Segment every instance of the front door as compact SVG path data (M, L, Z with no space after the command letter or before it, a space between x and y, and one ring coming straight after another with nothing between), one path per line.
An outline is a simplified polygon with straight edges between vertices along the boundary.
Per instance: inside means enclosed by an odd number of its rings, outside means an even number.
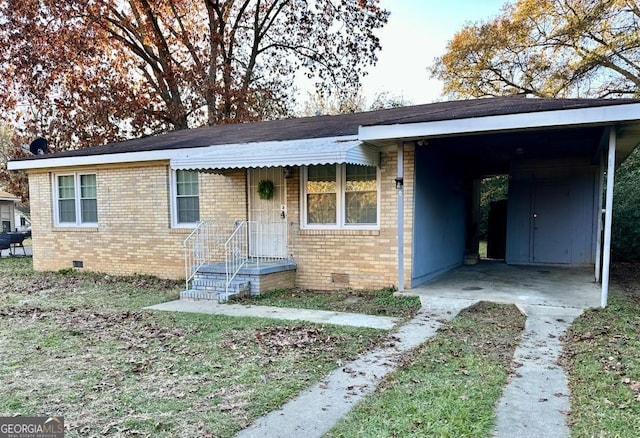
M267 168L249 169L248 187L249 193L249 246L250 256L282 259L287 257L287 230L286 207L286 185L282 167L271 167ZM271 181L274 187L273 196L269 199L261 199L258 193L258 189L261 181Z
M532 235L533 263L570 263L571 230L570 225L570 187L568 181L556 180L543 180L535 182L534 189L534 200L532 219L533 231Z

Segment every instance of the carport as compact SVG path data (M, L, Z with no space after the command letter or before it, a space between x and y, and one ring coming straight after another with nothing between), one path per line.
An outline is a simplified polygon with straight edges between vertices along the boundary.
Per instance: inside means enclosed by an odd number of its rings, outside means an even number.
M455 268L454 274L461 278L468 276L470 282L455 286L460 296L469 295L476 286L475 299L491 290L500 290L499 283L515 286L508 293L517 297L519 288L530 289L526 277L516 286L512 279L524 276L549 284L549 278L559 280L573 276L592 290L594 280L600 283L600 305L605 306L607 301L614 169L630 154L640 141L640 104L633 100L575 100L523 99L487 99L476 106L450 114L430 115L411 123L360 128L359 139L381 146L388 141L398 143L398 163L404 163L404 148L411 142L415 147L415 172L410 276L412 289L431 282ZM477 266L461 266L464 261L474 260L478 252L479 180L493 175L509 175L509 189L504 221L504 263L482 263ZM403 215L398 215L399 254L405 254ZM398 184L399 211L404 211L403 184ZM405 274L404 257L399 257L398 275L401 280ZM399 164L398 179L402 181L404 169ZM586 301L590 306L597 304L590 298ZM606 196L602 196L604 186L608 188Z

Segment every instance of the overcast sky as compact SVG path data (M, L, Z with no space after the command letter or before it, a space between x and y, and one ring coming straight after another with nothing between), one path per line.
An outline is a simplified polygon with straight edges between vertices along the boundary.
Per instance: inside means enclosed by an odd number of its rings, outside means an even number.
M426 68L432 64L434 58L443 54L447 43L465 23L492 18L499 14L506 0L381 0L382 6L391 12L388 24L378 33L381 40L382 50L379 54L378 64L372 68L363 83L364 94L369 99L376 94L387 91L394 96L400 96L414 104L430 103L441 98L442 87L440 82L430 78Z

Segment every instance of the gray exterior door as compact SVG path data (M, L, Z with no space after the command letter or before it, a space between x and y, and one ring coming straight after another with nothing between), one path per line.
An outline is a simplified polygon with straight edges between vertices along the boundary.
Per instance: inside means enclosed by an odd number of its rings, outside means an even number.
M571 262L570 246L571 242L570 203L570 185L567 181L560 180L546 181L542 180L535 183L534 188L534 194L532 220L532 262L539 263L562 264Z

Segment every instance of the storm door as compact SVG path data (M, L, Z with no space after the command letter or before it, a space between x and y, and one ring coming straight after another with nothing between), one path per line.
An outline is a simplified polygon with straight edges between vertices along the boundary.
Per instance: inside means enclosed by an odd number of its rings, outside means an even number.
M251 257L282 259L287 257L287 230L286 207L286 181L281 167L249 169L248 187L249 193L249 253ZM271 183L273 187L271 196L265 196Z

